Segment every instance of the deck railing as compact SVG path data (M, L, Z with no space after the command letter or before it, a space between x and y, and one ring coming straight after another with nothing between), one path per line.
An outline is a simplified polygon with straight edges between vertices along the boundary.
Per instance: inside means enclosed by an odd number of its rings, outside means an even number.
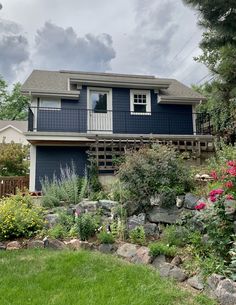
M173 112L159 112L139 113L139 114L129 111L95 111L90 109L58 108L36 107L29 107L28 126L28 131L61 132L96 133L106 133L133 134L166 134L207 135L211 134L211 128L210 117L208 114L179 111Z

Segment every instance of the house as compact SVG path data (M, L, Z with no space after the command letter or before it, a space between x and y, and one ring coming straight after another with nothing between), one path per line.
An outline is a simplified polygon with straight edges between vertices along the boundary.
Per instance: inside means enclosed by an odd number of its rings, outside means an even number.
M28 123L27 121L19 121L13 120L15 121L5 120L0 120L0 142L1 144L4 140L5 143L12 143L10 142L18 143L23 145L27 145L29 144L24 134L27 131Z
M174 79L159 78L152 76L64 71L48 71L34 70L23 85L22 90L23 94L30 96L31 100L31 105L29 109L28 130L25 137L31 144L30 191L40 190L40 180L44 177L52 178L53 174L58 175L61 167L68 165L73 161L76 166L79 175L85 175L88 158L88 153L95 157L100 173L105 174L110 173L114 170L113 157L119 156L127 147L137 147L144 143L158 140L164 143L170 142L181 150L199 153L204 150L211 149L212 137L209 130L205 128L208 118L203 118L196 112L195 107L204 99L201 95ZM200 127L204 121L204 130Z

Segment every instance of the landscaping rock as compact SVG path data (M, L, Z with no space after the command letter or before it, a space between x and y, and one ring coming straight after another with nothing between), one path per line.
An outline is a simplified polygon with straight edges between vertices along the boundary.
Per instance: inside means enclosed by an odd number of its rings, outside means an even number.
M140 204L134 201L129 201L127 202L126 202L123 206L126 211L127 211L127 215L130 216L135 215L133 214L138 214L139 210L140 212L140 206L141 208L142 204Z
M216 274L212 274L207 280L207 284L212 291L215 291L220 281L224 279L225 277L221 275Z
M34 248L44 248L44 242L41 240L31 240L27 242L27 248L31 249Z
M179 209L175 206L174 206L171 208L166 208L166 209L155 206L148 212L148 218L150 222L155 223L161 223L174 224L179 217L182 211L183 210Z
M186 280L187 278L187 276L184 271L180 268L172 265L168 263L164 263L164 264L160 266L159 271L161 276L166 277L170 277L178 281L178 282L182 282Z
M136 255L137 250L137 246L133 244L127 243L126 243L122 245L118 248L117 253L120 256L127 259L130 259Z
M81 213L88 212L92 213L96 213L98 206L98 201L90 201L85 199L77 205L76 206L76 211L79 211Z
M185 196L184 203L184 207L188 209L194 210L196 205L197 205L200 198L196 196L191 193L187 193Z
M4 245L4 244L0 242L0 252L2 250L6 250L6 245Z
M179 266L182 262L182 260L180 256L177 256L172 259L171 264L174 266Z
M7 243L6 250L17 250L21 249L21 245L20 242L16 241L12 241L12 242Z
M118 202L110 200L99 200L98 204L98 208L102 209L102 212L105 214L111 214L113 208L117 206L118 204Z
M134 229L138 226L144 226L145 222L146 215L144 214L146 213L141 213L138 215L134 215L128 218L127 220L128 230L130 231Z
M165 263L161 265L160 266L159 270L160 276L164 277L168 277L170 273L170 272L173 267L172 265L168 263Z
M159 234L159 230L157 224L148 222L144 224L144 229L146 236L156 236L156 238Z
M198 290L203 290L204 288L204 286L202 278L198 275L197 275L195 276L194 276L188 279L187 282L190 286Z
M81 247L81 241L78 239L74 239L70 240L70 241L66 243L67 247L72 250L79 250Z
M229 279L225 279L220 281L215 292L216 295L221 305L235 305L236 303L236 283Z
M80 243L80 247L85 250L94 250L95 248L94 244L92 243L87 242L89 241L81 241Z
M47 248L53 249L56 250L62 250L66 248L66 247L65 243L59 240L55 239L49 239L45 238L43 241L44 243L44 247Z
M131 262L135 263L146 264L150 264L152 260L151 256L149 254L149 249L146 247L143 246L139 248L136 253L135 256L134 255L131 259Z
M176 205L178 208L182 208L184 206L184 202L185 196L183 195L179 195L181 196L177 196L176 199Z
M58 214L47 214L45 217L45 219L49 228L50 228L54 226L58 223Z
M103 253L113 253L115 250L115 248L113 244L100 244L98 250Z
M152 266L159 270L162 265L166 263L166 259L165 255L161 255L157 256L154 260L153 259Z

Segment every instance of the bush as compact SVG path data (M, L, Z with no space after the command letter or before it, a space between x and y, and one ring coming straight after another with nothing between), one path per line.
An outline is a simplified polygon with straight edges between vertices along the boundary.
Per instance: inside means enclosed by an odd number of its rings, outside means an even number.
M48 235L53 238L65 238L70 236L73 235L72 232L73 231L72 229L75 225L75 217L65 212L60 211L58 214L57 224L51 228L47 231L47 235Z
M162 238L163 242L170 245L170 246L174 246L181 247L185 246L188 241L189 235L189 230L186 228L181 226L169 225L171 226L167 226L164 230Z
M30 237L36 234L36 232L42 229L44 225L43 212L41 208L37 206L32 203L32 198L27 193L24 197L20 193L11 197L2 199L0 202L0 240L22 237Z
M130 231L129 236L132 243L137 244L144 245L146 240L145 232L143 226L137 226L137 227Z
M97 236L100 243L105 244L113 244L115 241L114 236L110 233L103 231L101 232L97 235Z
M43 197L42 198L42 204L47 207L54 207L61 206L62 204L66 205L79 203L86 193L87 187L87 180L85 177L84 179L77 176L75 171L76 170L72 162L71 168L67 166L60 169L60 178L53 177L52 181L49 181L47 177L41 181Z
M79 236L82 241L88 240L89 238L94 236L95 235L95 231L97 228L97 223L94 217L88 213L84 213L86 214L82 214L76 218L76 224Z
M159 255L164 255L168 257L174 257L176 255L177 251L176 247L174 246L170 246L167 244L160 242L154 242L156 243L151 243L149 246L150 254L154 257L158 256Z
M191 186L191 180L189 177L189 170L184 165L182 160L174 149L170 147L162 145L153 145L153 148L142 148L138 151L130 151L126 154L124 163L119 167L118 175L121 181L129 193L132 200L141 206L150 204L150 197L159 194L164 194L164 198L168 195L167 200L163 202L163 205L174 205L176 195L182 194L186 191L189 191ZM169 200L171 195L171 203Z

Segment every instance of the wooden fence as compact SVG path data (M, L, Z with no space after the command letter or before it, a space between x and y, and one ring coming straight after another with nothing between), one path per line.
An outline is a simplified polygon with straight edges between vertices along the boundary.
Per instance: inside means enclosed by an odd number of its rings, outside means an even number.
M23 191L26 187L28 190L29 186L29 176L7 176L3 177L0 177L0 197L7 196L12 194L16 194L18 188L21 191Z

